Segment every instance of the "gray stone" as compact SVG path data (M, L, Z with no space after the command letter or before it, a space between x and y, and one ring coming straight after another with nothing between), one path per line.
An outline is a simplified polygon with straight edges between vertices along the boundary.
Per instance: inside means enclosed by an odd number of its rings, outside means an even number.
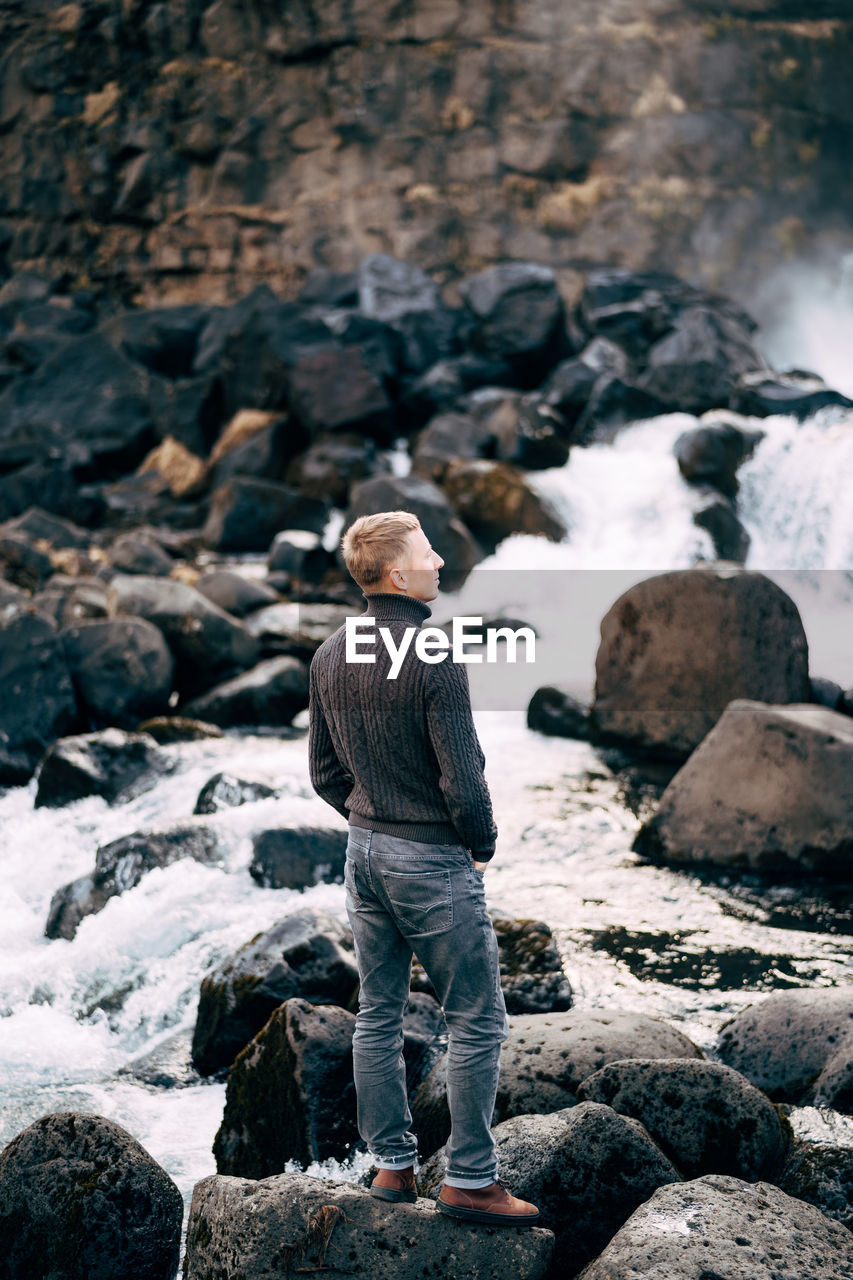
M784 592L761 573L714 565L659 574L634 585L615 602L601 623L601 640L596 659L596 688L590 726L598 739L677 759L686 757L702 740L735 697L775 703L806 702L809 690L807 641L796 606Z
M718 1039L717 1052L722 1060L744 1075L773 1099L798 1103L816 1102L853 1112L853 1088L850 1077L853 1058L853 992L845 988L811 988L777 992L745 1008L723 1026Z
M110 562L114 568L125 573L161 577L168 577L175 565L175 561L154 538L140 531L132 531L119 535L114 541L108 551Z
M35 807L59 807L92 795L103 796L109 804L124 803L154 786L159 778L172 770L174 764L158 749L154 739L145 734L129 733L113 727L99 732L60 739L49 748L42 760L39 769Z
M567 537L567 528L554 506L527 483L523 472L510 464L490 459L480 458L450 462L442 478L442 486L460 518L483 544L490 548L514 533L541 535L554 542L560 542Z
M798 874L816 874L848 880L853 872L853 725L847 716L810 704L774 706L738 699L730 703L715 726L673 778L662 797L657 812L635 837L634 849L652 859L679 864L710 864Z
M675 1164L685 1179L712 1173L729 1174L751 1181L772 1176L780 1169L790 1143L790 1130L768 1098L742 1075L721 1063L679 1059L627 1059L606 1065L583 1081L577 1092L577 1098L602 1103L641 1122L653 1139Z
M38 761L50 741L73 726L77 711L73 685L56 628L49 620L32 610L24 596L20 603L13 601L4 605L0 617L0 688L15 694L0 699L0 785L18 785L26 782L35 770Z
M828 1217L853 1229L853 1148L822 1142L799 1141L795 1145L790 1158L780 1176L775 1179L776 1184L788 1194L813 1205Z
M745 431L728 422L710 422L684 432L676 441L673 450L682 477L691 484L710 485L729 497L734 497L738 490L737 470L764 437L764 432Z
M215 813L221 810L273 797L278 794L274 789L261 782L244 780L225 773L217 773L210 778L199 793L193 812L198 815Z
M578 1276L577 1280L711 1280L718 1277L728 1280L788 1280L848 1280L853 1270L853 1237L844 1227L824 1216L819 1210L765 1182L750 1183L722 1175L710 1175L693 1181L659 1188L627 1221L597 1258Z
M184 705L183 710L191 717L214 723L224 727L265 725L290 726L295 715L308 706L308 669L297 657L285 655L268 659L197 697Z
M222 552L260 552L266 550L277 532L283 528L305 529L314 532L322 532L330 513L329 504L322 499L309 496L284 484L237 475L221 484L212 495L209 515L203 530L205 544Z
M366 1188L310 1178L303 1174L282 1174L259 1181L217 1176L204 1179L195 1186L188 1228L186 1280L265 1280L286 1270L320 1271L330 1280L355 1276L409 1280L433 1280L437 1274L473 1280L544 1279L552 1253L553 1235L539 1228L519 1232L466 1226L435 1212L429 1200L393 1205L372 1198Z
M44 1116L16 1136L0 1155L0 1248L6 1280L33 1280L38 1277L72 1280L119 1280L133 1275L134 1280L172 1280L178 1263L183 1207L180 1192L168 1175L130 1134L110 1120L94 1115L66 1112Z
M205 574L197 581L196 588L221 609L235 617L242 618L262 607L276 603L279 598L278 593L265 583L245 576L235 571L224 569L218 569Z
M347 832L321 828L294 827L270 829L253 836L253 858L249 870L253 878L264 887L275 888L303 889L321 883L343 882L347 840Z
M584 740L589 737L589 707L576 698L567 688L552 685L538 688L534 693L528 705L526 718L528 727L546 735L566 737Z
M348 1005L357 991L358 977L350 931L328 912L305 909L287 916L270 929L258 935L203 979L193 1040L193 1062L204 1075L229 1066L239 1051L260 1031L274 1010L286 1000L298 996L313 1003Z
M168 706L174 666L172 655L160 630L142 618L118 618L83 622L63 629L60 635L66 659L81 704L95 726L135 727L140 720L165 711Z

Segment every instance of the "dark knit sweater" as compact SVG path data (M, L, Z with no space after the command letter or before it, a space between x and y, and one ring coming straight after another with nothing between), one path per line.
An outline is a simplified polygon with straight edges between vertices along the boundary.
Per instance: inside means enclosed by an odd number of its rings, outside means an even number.
M416 655L413 637L396 679L386 679L392 661L378 629L386 625L398 647L407 626L419 628L432 612L427 604L401 593L371 593L362 617L375 616L373 631L362 630L360 653L375 653L375 663L346 663L344 625L320 645L311 662L309 688L309 767L313 789L355 826L428 843L464 844L480 862L491 859L497 835L488 788L483 773L485 762L472 717L466 665L453 662L450 652L440 663L426 663Z

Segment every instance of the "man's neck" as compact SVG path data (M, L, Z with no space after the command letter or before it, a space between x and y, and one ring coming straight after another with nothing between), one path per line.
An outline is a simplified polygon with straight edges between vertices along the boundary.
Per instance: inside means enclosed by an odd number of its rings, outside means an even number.
M383 592L362 593L367 605L366 616L373 616L379 619L387 619L402 620L419 627L431 614L431 609L426 602L402 592Z

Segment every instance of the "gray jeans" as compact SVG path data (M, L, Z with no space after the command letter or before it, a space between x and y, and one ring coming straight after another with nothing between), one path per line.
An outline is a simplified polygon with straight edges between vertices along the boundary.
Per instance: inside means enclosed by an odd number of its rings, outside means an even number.
M500 1048L509 1033L500 981L497 939L486 907L482 872L475 871L471 853L461 845L428 844L350 826L345 871L347 911L353 932L361 985L353 1048L359 1131L380 1168L397 1169L413 1165L418 1150L407 1099L402 1023L408 999L413 952L421 963L443 1007L448 1027L447 1088L452 1130L446 1149L448 1185L470 1188L487 1186L498 1176L495 1143L490 1130L498 1081Z

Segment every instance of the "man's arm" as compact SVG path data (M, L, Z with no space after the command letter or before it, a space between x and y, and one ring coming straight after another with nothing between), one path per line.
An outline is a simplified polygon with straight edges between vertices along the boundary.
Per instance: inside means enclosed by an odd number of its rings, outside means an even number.
M484 775L485 758L477 736L471 709L468 675L464 665L446 660L431 667L426 696L426 712L429 735L440 769L439 784L453 822L477 862L484 864L493 857L497 834L488 787Z
M313 662L309 670L309 770L312 786L316 792L346 818L349 812L345 801L353 788L354 780L348 770L341 764L334 747L317 689L317 677Z

